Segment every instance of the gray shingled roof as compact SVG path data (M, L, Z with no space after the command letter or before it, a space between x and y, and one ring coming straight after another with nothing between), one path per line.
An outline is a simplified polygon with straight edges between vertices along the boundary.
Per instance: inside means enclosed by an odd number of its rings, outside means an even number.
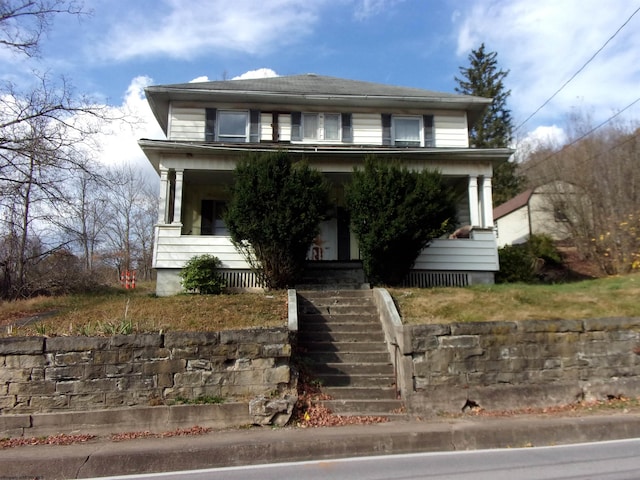
M445 93L409 87L405 87L361 81L312 74L249 79L186 83L160 86L150 88L202 91L244 91L301 95L342 95L398 97L408 97L423 98L427 97L438 98L448 97L453 98L461 98L460 94Z
M469 122L473 122L492 101L488 98L430 91L422 89L351 80L313 74L249 79L188 83L152 86L145 89L147 99L159 123L166 133L168 125L169 104L173 101L189 101L269 104L302 105L330 105L346 109L353 106L373 108L379 108L383 111L391 111L407 108L467 110Z

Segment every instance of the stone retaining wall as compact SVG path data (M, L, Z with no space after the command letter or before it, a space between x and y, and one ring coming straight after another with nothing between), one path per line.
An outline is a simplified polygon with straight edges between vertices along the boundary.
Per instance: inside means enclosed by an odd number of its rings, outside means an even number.
M284 389L291 382L289 361L291 353L288 329L280 328L199 333L185 332L169 332L161 334L118 335L110 337L20 337L0 339L0 415L73 410L91 410L137 406L162 405L178 398L194 399L200 396L220 397L226 401L242 400Z
M569 321L529 321L474 323L458 323L447 325L426 325L409 327L410 343L403 353L411 359L413 393L408 400L413 411L459 411L466 404L472 406L476 404L487 409L507 409L565 404L584 399L589 400L618 396L640 396L640 318L607 318Z
M398 388L412 413L429 414L440 412L460 412L463 406L476 404L486 409L513 409L568 404L581 400L605 399L611 396L640 397L640 318L611 318L576 320L556 320L459 323L427 325L402 325L392 300L386 291L378 289L375 293L391 354L396 367Z

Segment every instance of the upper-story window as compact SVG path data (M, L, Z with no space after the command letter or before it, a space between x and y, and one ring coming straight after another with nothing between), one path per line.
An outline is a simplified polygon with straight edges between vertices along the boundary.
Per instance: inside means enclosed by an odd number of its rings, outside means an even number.
M397 146L408 146L417 147L421 146L421 117L393 117L393 143Z
M291 138L293 141L324 142L336 142L345 143L352 142L353 135L352 130L352 117L350 113L310 113L292 112L291 117L292 129Z
M336 141L340 141L340 122L341 118L340 114L316 113L303 113L302 118L302 124L303 140L315 140Z
M383 145L390 145L402 147L435 147L433 115L412 116L404 115L400 115L382 114L382 125Z
M212 141L241 143L248 142L259 142L260 114L259 110L220 110L213 108L206 108L205 141L212 142Z
M238 111L218 111L218 129L217 136L219 141L234 142L247 142L248 128L248 112Z

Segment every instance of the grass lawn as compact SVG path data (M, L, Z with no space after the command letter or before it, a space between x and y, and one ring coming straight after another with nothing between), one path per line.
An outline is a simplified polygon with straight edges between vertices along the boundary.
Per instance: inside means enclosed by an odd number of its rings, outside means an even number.
M106 292L50 298L41 297L13 302L0 302L0 336L41 335L110 335L116 333L223 330L259 327L287 326L287 296L285 291L270 292L266 294L250 293L203 296L195 295L179 295L162 298L153 296L154 284L143 285L135 290L111 289ZM389 290L399 308L404 323L412 324L540 319L576 319L619 316L640 317L640 274L553 285L527 285L519 284L479 286L464 288L405 289L395 288ZM26 326L15 326L26 319L34 317L38 319Z
M640 273L631 275L612 277L571 283L547 285L506 284L463 288L407 289L390 289L391 294L395 300L405 324L427 324L461 322L526 320L531 319L549 320L556 319L575 319L609 317L640 317Z
M259 327L287 326L287 300L286 291L270 292L266 294L251 293L216 295L178 295L170 297L157 297L152 294L155 286L148 284L134 290L111 289L106 292L58 297L38 297L32 299L0 303L0 335L110 335L116 333L154 332L165 331L213 331ZM37 315L41 319L27 326L14 326L9 333L7 326Z

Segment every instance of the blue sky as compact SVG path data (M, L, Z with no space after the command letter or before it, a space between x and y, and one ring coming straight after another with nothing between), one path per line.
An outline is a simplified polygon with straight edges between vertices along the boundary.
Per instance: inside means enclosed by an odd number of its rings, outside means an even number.
M500 68L510 71L505 84L512 92L509 102L515 125L519 125L547 100L588 61L586 68L518 131L517 140L561 136L567 116L577 109L589 112L598 123L640 98L640 13L633 15L640 6L639 0L344 0L85 0L85 8L94 12L87 17L57 17L43 42L41 58L32 60L0 54L1 77L20 83L33 68L69 78L77 91L113 107L125 107L145 120L133 128L114 126L104 139L103 158L145 161L135 142L138 137L160 138L160 131L148 111L142 92L145 85L234 78L250 72L269 72L282 75L312 73L447 92L455 91L458 66L466 66L468 53L484 42L489 51L497 51ZM625 113L633 121L640 119L640 102ZM592 61L588 60L613 36L605 48ZM628 24L615 33L628 19Z

